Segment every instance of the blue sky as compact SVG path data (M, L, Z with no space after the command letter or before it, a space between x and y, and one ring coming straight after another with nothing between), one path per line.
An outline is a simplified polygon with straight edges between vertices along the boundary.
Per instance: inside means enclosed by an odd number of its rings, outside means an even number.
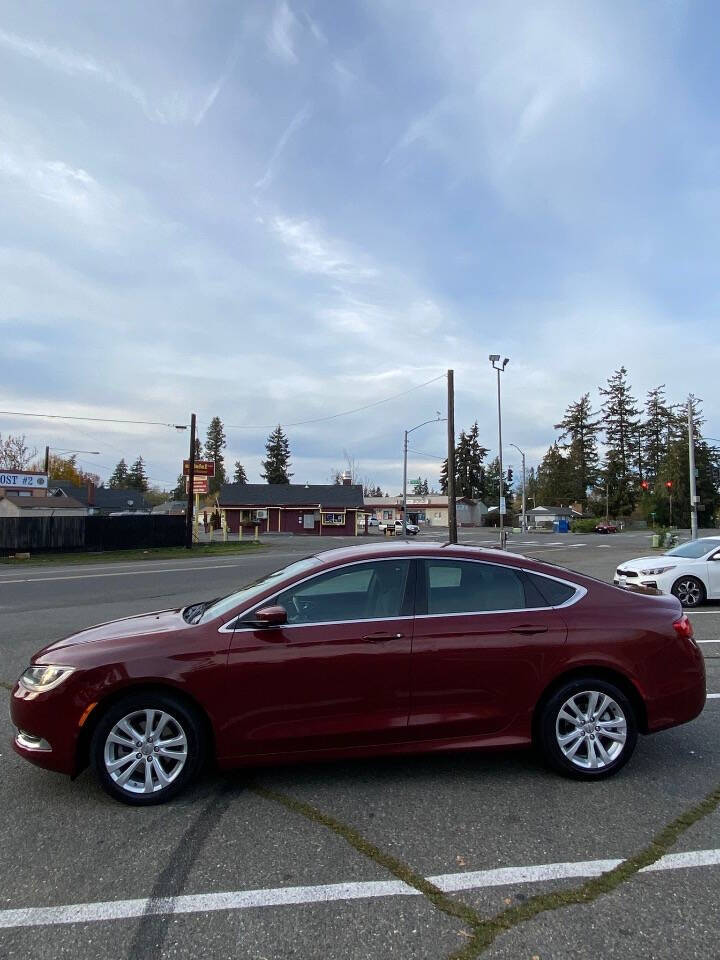
M484 442L496 453L495 383L486 357L495 351L512 358L504 378L504 437L540 459L566 406L625 363L638 396L663 381L674 400L692 391L703 399L710 435L720 436L717 255L720 220L717 30L714 5L673 0L646 2L346 2L66 2L0 5L0 332L3 336L1 409L181 422L195 409L203 432L214 413L229 425L227 459L244 461L251 481L258 481L267 425L313 419L373 402L455 368L458 430L478 418ZM399 490L402 432L444 408L444 384L439 381L372 410L320 424L288 428L296 481L324 482L349 454L367 480ZM175 482L186 440L169 429L49 422L0 415L0 433L24 431L34 445L101 450L101 457L79 457L105 475L119 457L143 454L156 483ZM442 424L416 433L410 471L436 479L445 444Z

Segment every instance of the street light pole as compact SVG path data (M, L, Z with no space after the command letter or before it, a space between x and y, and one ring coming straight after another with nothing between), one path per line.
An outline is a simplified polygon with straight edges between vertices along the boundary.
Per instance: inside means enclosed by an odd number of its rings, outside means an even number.
M523 532L527 532L526 505L526 457L524 452L515 444L511 443L510 446L514 447L520 453L522 460L522 528Z
M505 545L504 538L504 520L505 510L503 480L502 443L501 396L500 373L504 372L505 368L509 362L509 358L505 358L501 365L497 365L501 355L490 355L489 359L493 368L497 371L497 390L499 454L498 452L499 466L499 520L500 548L504 549Z
M447 418L442 418L438 411L436 418L428 420L404 432L403 469L403 536L407 538L407 466L408 438L409 434L422 427L430 423L437 422L443 422Z

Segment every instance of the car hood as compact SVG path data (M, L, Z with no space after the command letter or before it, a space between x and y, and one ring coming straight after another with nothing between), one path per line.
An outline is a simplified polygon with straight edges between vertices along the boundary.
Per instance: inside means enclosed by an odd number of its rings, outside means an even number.
M688 561L684 558L673 557L666 555L656 555L638 558L617 564L617 569L639 571L645 568L663 566L673 567Z
M154 634L171 631L187 625L183 620L181 609L158 611L136 616L111 621L91 627L55 642L44 649L43 653L78 644L88 643L111 639L131 638L148 634Z

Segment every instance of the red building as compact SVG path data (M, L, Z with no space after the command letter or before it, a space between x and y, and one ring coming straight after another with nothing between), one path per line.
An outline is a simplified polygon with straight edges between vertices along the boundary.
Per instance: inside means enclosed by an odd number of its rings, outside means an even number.
M275 533L288 533L304 535L330 535L353 536L357 533L358 517L363 517L363 486L344 482L340 484L318 485L264 484L227 484L222 486L219 495L219 508L225 515L229 531L236 534L241 527L252 530L257 526L260 534Z

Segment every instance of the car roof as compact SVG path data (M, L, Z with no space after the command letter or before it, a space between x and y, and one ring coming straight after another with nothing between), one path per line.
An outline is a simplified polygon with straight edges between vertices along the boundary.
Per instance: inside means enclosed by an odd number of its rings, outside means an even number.
M426 557L443 557L454 556L477 559L483 557L488 559L519 560L525 562L535 562L523 555L514 553L510 554L502 550L470 545L429 543L419 543L404 541L375 545L365 544L334 548L314 554L318 560L329 565L353 560L372 559L387 557L421 556Z

